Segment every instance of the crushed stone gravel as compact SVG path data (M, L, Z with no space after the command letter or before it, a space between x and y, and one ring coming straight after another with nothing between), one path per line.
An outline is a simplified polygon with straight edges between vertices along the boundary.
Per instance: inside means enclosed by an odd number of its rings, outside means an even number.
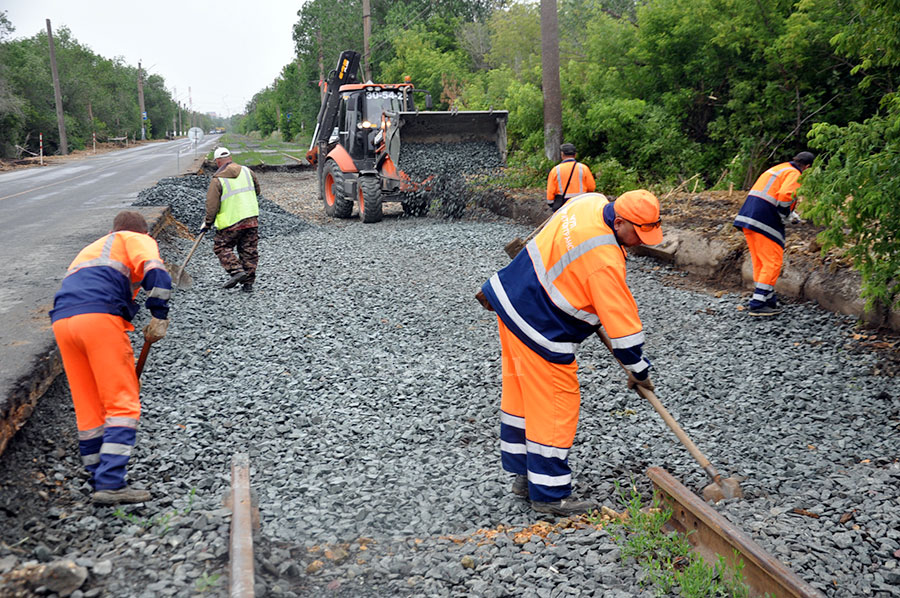
M229 513L221 507L233 452L248 451L263 524L257 550L257 596L654 596L642 570L621 555L608 530L572 523L517 544L518 533L544 520L508 491L512 476L501 471L497 436L500 387L500 357L495 318L472 298L483 281L508 262L502 248L509 239L531 232L508 221L389 217L377 224L292 217L273 211L261 216L260 266L254 293L220 289L226 277L206 241L188 266L195 286L174 292L168 337L152 347L142 380L143 415L129 478L153 491L153 501L116 510L92 506L77 455L72 411L64 376L58 379L0 461L0 566L10 568L35 560L70 556L91 572L82 590L133 596L225 596ZM658 396L722 474L741 476L746 498L719 503L717 509L826 596L898 596L900 542L898 401L894 379L873 374L874 356L853 349L853 322L806 303L790 304L778 319L758 321L737 310L746 300L739 293L714 297L663 283L680 274L645 258L629 258L629 282L642 313ZM578 352L583 408L571 458L577 492L622 511L615 484L633 484L650 500L645 468L660 465L697 492L708 480L649 405L627 391L622 374L600 343L589 339ZM298 176L295 183L261 180L264 197L292 197L289 211L320 213L313 177ZM188 224L201 210L206 187L197 179L184 194L164 181L157 191ZM176 262L189 250L190 240L173 237L163 240L164 258ZM134 323L139 330L150 318L144 309Z

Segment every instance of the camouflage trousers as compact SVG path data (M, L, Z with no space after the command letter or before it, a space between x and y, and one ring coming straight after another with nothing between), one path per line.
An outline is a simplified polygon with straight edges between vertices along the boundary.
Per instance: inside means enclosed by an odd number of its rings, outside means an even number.
M228 274L233 275L243 270L250 275L243 284L253 284L258 263L258 227L252 227L232 230L217 231L214 238L213 251ZM234 251L236 247L237 257Z

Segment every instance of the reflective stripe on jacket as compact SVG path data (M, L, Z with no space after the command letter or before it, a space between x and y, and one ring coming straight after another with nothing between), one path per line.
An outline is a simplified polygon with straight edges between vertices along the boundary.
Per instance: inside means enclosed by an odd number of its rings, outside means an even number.
M785 231L783 219L789 215L796 203L795 191L801 186L798 181L801 171L793 163L787 162L771 167L759 177L751 189L734 222L734 227L750 229L764 235L784 247L785 243Z
M548 177L546 198L548 202L552 202L557 194L562 195L566 189L565 198L567 199L583 193L595 191L595 182L592 174L587 166L572 159L567 159L552 169ZM569 182L567 191L565 184ZM571 181L568 180L571 172Z
M54 297L54 309L50 311L51 321L85 313L106 313L120 316L130 321L140 308L134 301L139 288L143 287L148 293L147 305L154 317L167 318L168 302L171 292L171 279L160 257L157 242L150 235L129 231L118 231L102 237L82 250L71 263L60 289Z
M577 346L602 324L612 341L615 354L626 367L637 374L644 373L650 364L640 354L644 336L636 304L626 283L625 256L612 230L613 208L602 194L590 193L571 200L558 210L543 229L510 264L494 275L481 289L505 325L526 345L547 360L556 363L572 363Z
M217 229L222 230L231 226L244 219L257 216L259 212L258 203L251 174L248 168L242 166L240 176L232 178L219 177L222 187L220 207L215 219Z

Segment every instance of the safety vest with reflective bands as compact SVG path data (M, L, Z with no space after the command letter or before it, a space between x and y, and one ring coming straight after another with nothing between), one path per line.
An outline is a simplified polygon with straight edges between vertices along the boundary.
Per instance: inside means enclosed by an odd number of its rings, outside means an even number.
M551 170L548 179L546 198L548 202L552 202L557 194L563 195L567 199L583 193L595 191L595 182L589 168L584 164L576 162L575 159L566 159ZM568 181L568 188L565 187Z
M168 313L168 302L171 292L171 279L160 256L156 241L150 235L129 231L117 231L103 237L84 248L71 263L60 289L54 297L54 309L50 311L51 322L83 313L106 313L118 315L130 321L139 310L139 306L134 300L140 287L149 293L146 305L154 317L165 319Z
M602 194L588 193L568 201L515 259L483 285L482 290L493 308L509 329L530 348L551 363L572 363L577 345L596 331L601 323L611 340L616 357L640 379L646 378L649 362L641 355L644 336L636 304L626 282L625 255L614 234L612 224L615 217L613 206Z
M751 189L734 222L735 227L749 229L760 233L785 247L785 229L783 220L794 208L797 200L794 194L800 185L798 181L801 173L800 169L791 162L786 162L770 168L759 177Z
M222 230L231 226L244 219L257 216L259 212L258 203L251 173L247 167L241 165L241 172L239 176L232 178L218 177L222 185L222 192L220 206L215 222L217 229Z

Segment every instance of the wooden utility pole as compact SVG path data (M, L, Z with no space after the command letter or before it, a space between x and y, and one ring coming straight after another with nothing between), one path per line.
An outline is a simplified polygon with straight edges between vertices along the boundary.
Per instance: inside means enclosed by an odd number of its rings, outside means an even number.
M141 140L145 140L146 136L146 129L145 125L146 119L142 79L142 73L141 64L139 60L138 67L138 91L139 107L141 115Z
M559 71L559 42L557 4L556 0L541 0L542 79L543 95L544 135L545 156L554 162L560 158L559 150L562 140L562 124L561 89Z
M318 53L319 84L320 90L320 99L324 97L325 93L324 70L324 64L321 29L318 29L316 35L317 35Z
M370 81L372 77L371 68L370 42L371 30L371 13L370 0L362 0L363 12L363 16L364 52L363 56L364 60L364 71L365 81Z
M189 122L190 128L194 128L194 115L192 105L192 101L191 88L189 85Z
M50 20L46 18L51 69L55 95L55 101L60 141L60 153L67 156L67 140L62 103L60 86L55 54L55 50Z

